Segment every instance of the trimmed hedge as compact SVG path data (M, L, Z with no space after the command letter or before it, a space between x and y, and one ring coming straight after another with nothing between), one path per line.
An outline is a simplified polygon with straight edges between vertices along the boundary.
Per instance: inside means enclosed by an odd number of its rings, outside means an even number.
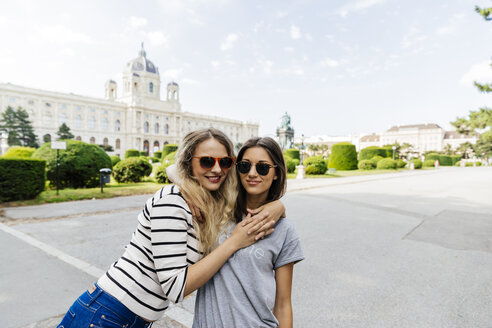
M306 168L305 170L306 174L310 174L317 175L323 174L326 172L327 168L325 160L320 156L314 156L308 158L304 161L304 165Z
M381 170L384 169L395 169L397 168L397 164L396 161L390 158L385 158L381 160L380 160L377 165L377 169Z
M434 160L432 161L439 160L440 162L440 156L442 156L442 155L435 153L430 153L425 156L425 160Z
M368 159L359 161L358 165L358 169L361 170L372 170L376 168L373 161L371 160L366 160Z
M292 148L284 151L284 157L288 157L293 159L297 159L300 160L300 153L298 149Z
M353 170L357 169L357 154L356 150L355 145L347 142L341 142L343 143L338 143L332 146L331 150L331 154L329 158L329 162L328 167L333 168L340 170Z
M146 151L140 151L139 154L140 157L144 156L142 157L144 157L148 156L147 155Z
M127 158L134 157L138 157L140 156L140 152L138 150L134 149L130 149L125 152L125 159Z
M386 146L381 148L385 151L385 156L382 157L391 158L393 157L393 151L392 146ZM395 158L396 160L399 156L398 152L395 149Z
M453 162L451 156L447 155L440 155L439 158L439 164L442 166L452 166Z
M172 164L175 163L175 159L176 155L177 152L173 152L168 154L161 160L162 165Z
M111 156L110 157L112 165L112 167L117 164L117 163L121 161L120 157L115 155Z
M433 167L435 166L434 162L435 164L435 160L430 159L426 159L423 163L423 167Z
M421 160L419 159L412 159L411 162L412 163L414 164L414 169L421 169L423 164Z
M295 159L288 157L283 158L285 159L286 164L288 173L293 173L298 165L299 165L299 160L297 159Z
M95 187L99 186L99 170L103 168L112 168L112 163L110 157L98 145L90 144L81 141L71 140L66 140L67 149L59 151L60 157L59 176L61 188L70 187L74 188L91 187ZM57 150L51 149L51 143L45 143L33 153L32 158L44 159L47 163L47 177L52 186L56 185L56 174Z
M162 154L162 152L160 151L155 151L153 155L155 157L159 159L161 158Z
M161 158L164 158L169 154L177 151L178 147L178 145L176 144L167 144L163 146L162 155L161 153Z
M170 165L162 165L158 167L157 168L155 172L155 179L156 179L158 183L164 183L169 182L168 179L166 171L166 168Z
M36 149L31 147L13 146L8 149L8 151L1 157L8 158L30 158L35 151Z
M29 199L34 198L45 189L45 184L46 174L45 170L46 166L46 161L37 159L15 158L0 158L0 202Z
M374 156L374 157L370 159L373 163L376 168L377 166L378 162L383 159L385 158L381 156Z
M113 168L112 174L114 178L118 183L125 182L139 182L145 177L150 175L152 171L152 165L147 161L139 157L132 157L127 159L123 160L116 164Z
M459 163L462 157L461 155L451 155L450 158L451 156L452 165L456 165L454 164Z
M359 155L359 161L364 160L369 160L375 157L375 156L379 156L383 158L386 157L386 150L382 148L375 146L371 146L360 150Z
M396 160L397 166L397 168L404 168L407 164L404 160L400 159L398 159Z

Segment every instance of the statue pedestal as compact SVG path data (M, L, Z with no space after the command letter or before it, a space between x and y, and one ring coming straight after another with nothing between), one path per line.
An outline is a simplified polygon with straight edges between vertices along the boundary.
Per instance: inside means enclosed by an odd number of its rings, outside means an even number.
M296 179L304 179L306 178L305 173L305 167L302 165L298 165L300 166L296 166L297 170L297 174Z

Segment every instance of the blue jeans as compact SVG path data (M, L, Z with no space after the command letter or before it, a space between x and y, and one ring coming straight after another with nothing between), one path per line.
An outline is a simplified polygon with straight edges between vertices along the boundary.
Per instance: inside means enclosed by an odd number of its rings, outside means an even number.
M118 328L143 328L150 327L151 323L146 321L135 314L127 308L115 298L101 289L96 283L95 288L92 292L87 291L78 298L73 304L60 323L57 328Z

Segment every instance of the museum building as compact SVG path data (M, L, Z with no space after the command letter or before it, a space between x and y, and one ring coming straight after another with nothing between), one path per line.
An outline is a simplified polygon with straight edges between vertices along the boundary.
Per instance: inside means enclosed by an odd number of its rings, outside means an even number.
M133 149L144 151L150 156L156 151L160 150L164 144L179 143L186 133L200 128L213 127L225 132L236 145L258 135L259 124L255 122L246 122L219 117L182 111L179 99L179 85L175 82L168 83L165 91L165 99L161 99L161 82L158 68L148 59L142 45L138 57L128 62L122 75L122 95L117 95L117 82L109 80L105 83L105 99L77 95L72 93L62 93L30 88L6 83L0 83L0 113L9 106L16 108L21 107L27 110L35 131L41 143L57 139L56 133L61 123L66 123L77 140L81 140L88 143L110 146L115 150L107 153L123 156L126 150Z

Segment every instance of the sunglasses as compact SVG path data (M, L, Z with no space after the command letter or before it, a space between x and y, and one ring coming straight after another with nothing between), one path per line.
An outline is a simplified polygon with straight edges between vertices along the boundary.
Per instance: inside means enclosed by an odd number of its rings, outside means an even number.
M207 156L200 156L202 157L192 157L194 158L198 158L201 168L206 169L210 169L214 167L217 161L218 161L220 168L225 170L226 169L230 169L232 166L234 162L234 158L229 156L216 158L215 157Z
M260 175L264 176L268 174L271 167L277 167L277 165L273 165L266 163L259 163L253 164L249 162L245 161L241 161L236 163L238 171L243 174L244 174L248 173L253 165L256 167L256 172Z

